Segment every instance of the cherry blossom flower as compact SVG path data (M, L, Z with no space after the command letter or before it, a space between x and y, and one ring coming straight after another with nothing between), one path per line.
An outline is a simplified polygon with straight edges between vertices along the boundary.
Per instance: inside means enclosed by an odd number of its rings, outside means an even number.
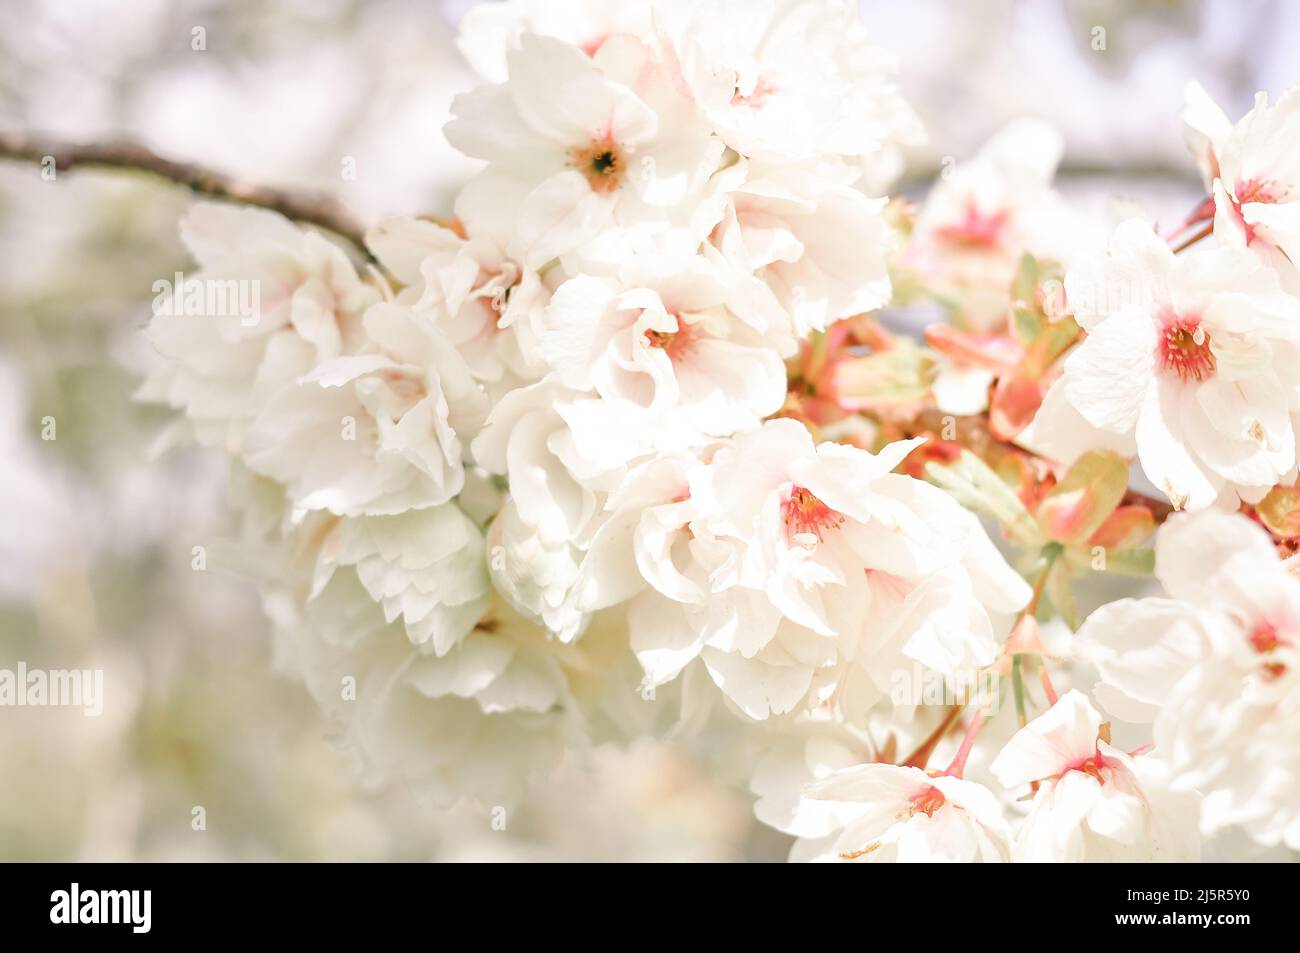
M752 326L727 308L730 294L719 274L703 258L636 259L623 268L618 283L581 275L560 286L540 323L538 350L562 382L576 390L593 391L601 400L580 405L587 410L571 423L591 430L590 436L574 435L579 444L627 440L628 462L648 449L673 450L757 426L763 418L779 409L786 395L786 371L779 352L768 346L763 328ZM646 435L663 437L647 442Z
M671 212L699 190L718 167L724 146L697 117L693 101L683 96L646 45L625 33L612 38L591 58L576 47L549 37L527 34L508 56L510 75L506 83L482 87L456 98L446 136L462 153L488 161L488 168L467 186L458 203L458 214L472 230L476 216L462 209L466 205L514 211L519 252L526 267L538 267L560 255L573 252L617 228L646 227L655 232L674 224Z
M619 480L621 473L603 471L580 454L561 411L580 397L553 377L513 391L497 403L471 447L475 461L489 472L507 477L523 520L537 527L546 540L554 542L589 539L599 507L601 491Z
M485 398L458 353L432 324L398 304L380 303L368 309L362 322L373 349L327 361L279 391L249 427L245 460L251 470L285 483L297 511L324 509L341 516L388 515L447 502L463 488L465 441L476 433L485 413Z
M1069 209L1051 186L1062 148L1060 134L1039 121L1021 120L1002 128L969 159L946 166L919 212L902 262L922 275L932 294L952 304L958 324L978 333L999 332L1005 325L1010 303L1008 291L1023 253L1067 263L1090 244L1091 227L1083 218Z
M1178 507L1201 508L1217 502L1256 501L1297 465L1293 414L1298 410L1300 302L1284 293L1275 274L1241 249L1196 251L1180 258L1144 223L1134 219L1119 227L1105 256L1068 272L1065 289L1077 321L1089 334L1065 361L1063 375L1050 389L1029 434L1022 435L1021 444L1066 462L1088 449L1104 448L1137 455L1148 478Z
M1258 93L1252 110L1234 126L1198 85L1192 83L1187 89L1187 104L1183 116L1187 141L1214 201L1214 235L1225 245L1248 248L1264 262L1278 270L1287 289L1295 294L1300 288L1300 274L1295 263L1300 259L1300 162L1295 145L1300 131L1300 88L1289 89L1273 104L1266 93Z
M745 178L728 193L728 205L710 237L713 244L725 258L764 282L787 317L791 333L799 339L826 328L832 320L874 310L888 302L891 291L886 259L897 241L883 217L884 200L868 198L855 187L858 173L847 165L818 159L799 162L769 163L754 161L741 166Z
M982 785L943 774L933 775L914 767L885 764L864 764L839 771L804 787L805 799L832 802L839 808L853 807L839 834L823 842L823 850L806 859L825 861L866 862L1006 862L1010 854L1008 828L996 796Z
M180 228L182 241L200 264L200 272L185 277L186 286L223 288L223 296L212 302L205 292L195 304L201 313L156 312L145 334L161 359L139 390L138 399L165 403L184 411L199 442L239 452L249 422L280 387L312 369L318 362L333 359L356 349L364 338L360 320L365 309L379 300L379 292L361 279L343 251L319 234L296 226L275 212L200 202L189 210ZM240 288L256 289L257 313L243 315L235 305Z
M1141 220L1121 224L1108 245L1051 187L1062 139L1039 121L1016 121L942 175L920 207L878 196L921 130L895 83L896 62L870 42L850 0L510 0L470 11L457 43L488 83L455 99L447 140L484 165L442 217L389 218L354 248L364 276L341 245L268 212L198 204L181 226L204 282L256 281L262 305L252 321L208 306L191 315L156 313L147 333L160 359L140 395L179 408L196 439L230 454L242 556L259 576L278 668L307 685L367 785L405 784L434 803L512 804L568 754L595 742L668 734L709 754L720 773L749 777L758 819L797 838L790 859L847 862L1177 860L1196 856L1198 836L1238 827L1261 844L1300 847L1300 575L1277 558L1269 533L1242 514L1174 514L1157 536L1155 566L1168 598L1117 601L1092 613L1069 652L1042 634L1077 624L1072 573L1150 569L1152 528L1170 509L1129 489L1132 457L1177 510L1244 506L1291 552L1300 536L1296 433L1300 420L1300 109L1300 90L1266 99L1234 126L1197 86L1189 87L1183 127L1208 194L1183 225L1220 246L1181 255ZM947 691L976 675L1013 688L1016 711L983 709L954 731L969 703L896 688L913 671ZM950 321L926 328L926 346L888 330L887 304L942 303ZM1149 724L1154 744L1126 754L1082 691L1091 665L1097 702L1115 717ZM1034 587L1009 565L976 513L1000 523ZM960 734L958 753L944 773L926 766Z
M1072 690L1014 736L989 766L1000 783L1009 789L1034 785L1033 802L1014 842L1014 860L1033 862L1145 860L1174 861L1194 857L1196 797L1174 794L1142 778L1137 759L1121 752L1105 740L1101 716L1082 693Z
M589 55L594 55L608 38L619 33L648 38L653 36L652 5L644 0L506 0L498 3L482 3L471 7L461 19L457 39L457 46L480 75L491 82L503 82L508 78L507 51L518 48L525 33L557 38L573 45Z
M367 786L402 783L433 804L447 807L468 796L486 805L514 805L532 781L553 768L568 747L584 743L585 725L568 673L590 668L590 662L575 649L561 657L542 631L498 604L481 619L475 629L444 655L435 654L430 643L414 646L396 624L386 624L378 607L354 580L339 574L305 607L279 591L268 595L268 609L275 627L278 668L302 680L336 728L338 741L358 779Z
M390 219L368 233L367 243L390 274L404 285L396 299L421 314L428 313L466 363L475 379L497 398L516 387L537 381L547 369L537 356L536 339L539 318L549 300L552 289L537 272L504 255L501 236L467 238L448 227L416 219Z
M1300 581L1279 560L1265 532L1242 516L1209 512L1173 517L1158 534L1156 571L1170 598L1126 599L1103 606L1091 615L1078 635L1080 656L1096 664L1102 680L1095 695L1108 710L1126 720L1154 722L1155 756L1168 762L1176 788L1204 793L1201 828L1209 836L1230 825L1242 825L1259 843L1300 845L1300 814L1294 794L1300 774Z
M580 636L592 611L620 600L607 598L592 590L582 573L586 550L609 517L604 508L606 496L624 477L630 460L617 453L608 467L584 453L574 440L574 432L565 416L579 403L598 403L568 389L553 375L536 384L515 390L497 404L473 445L474 458L490 472L507 476L512 497L494 519L488 533L489 563L494 583L519 613L546 626L566 642Z
M386 516L365 516L339 519L321 543L311 596L319 595L337 573L351 569L372 600L383 607L386 623L401 618L413 644L431 643L436 654L443 655L472 630L487 608L490 592L482 531L453 503Z
M657 4L656 24L672 45L684 81L724 142L741 156L782 161L817 156L883 159L888 147L897 143L913 144L921 139L920 124L899 93L894 78L896 63L888 54L868 42L865 30L851 4L837 0L770 0L699 3L677 0Z
M686 487L666 481L673 498L662 498L652 517L679 542L665 548L678 554L669 572L649 572L655 592L634 603L630 622L633 645L654 678L672 677L689 660L699 654L717 685L747 714L758 719L833 698L860 715L887 690L889 670L908 658L945 673L992 663L997 644L989 610L1011 614L1029 599L1028 586L1004 564L976 520L929 484L889 472L916 444L894 443L877 455L828 442L816 446L802 424L779 419L716 448L707 464L685 473Z
M572 642L581 635L589 619L584 607L577 601L576 588L581 575L585 549L574 540L547 537L537 525L526 522L514 499L508 501L494 519L489 531L491 577L497 589L517 612L529 619L543 624L563 642Z

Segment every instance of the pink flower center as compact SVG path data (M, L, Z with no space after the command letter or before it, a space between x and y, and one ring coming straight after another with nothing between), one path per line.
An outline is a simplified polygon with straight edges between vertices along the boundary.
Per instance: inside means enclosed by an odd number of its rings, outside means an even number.
M617 189L620 185L626 169L625 159L620 148L610 135L606 135L603 139L595 140L589 145L571 150L572 166L584 175L593 191L599 193L608 193Z
M930 786L909 799L908 806L896 815L896 821L904 821L918 814L924 814L930 818L947 803L943 794L936 786ZM875 841L858 850L840 852L839 857L844 860L854 860L878 850L881 846L881 841Z
M1111 760L1102 754L1099 749L1090 756L1070 765L1058 775L1058 779L1071 771L1076 771L1092 777L1103 785L1106 780L1104 772L1113 766Z
M799 486L794 486L783 506L784 523L790 536L812 534L821 542L823 530L836 528L844 523L845 517L829 507L808 490Z
M608 35L601 35L577 43L580 49L589 57L593 57L597 54L608 38Z
M1274 651L1280 646L1286 644L1278 632L1277 627L1267 620L1257 623L1250 633L1249 638L1251 646L1257 653L1264 654Z
M677 330L669 332L650 330L645 332L645 336L648 346L665 351L671 361L676 363L686 356L692 349L697 339L697 333L694 328L676 315L677 319Z
M1246 222L1241 210L1243 205L1252 203L1265 204L1276 204L1288 198L1286 189L1271 179L1252 179L1238 182L1233 194L1230 196L1236 217L1242 226L1248 245L1257 239L1255 228Z
M1003 209L990 213L982 212L973 201L967 203L964 217L960 223L939 228L936 234L940 240L948 243L971 248L995 249L999 246L1010 218L1010 210Z
M1216 361L1210 346L1210 336L1201 326L1199 318L1181 318L1175 315L1168 315L1163 323L1163 334L1156 347L1160 368L1174 374L1184 381L1203 381L1213 376L1216 368Z
M777 92L777 87L771 84L766 78L760 77L751 92L743 95L737 86L731 101L732 105L742 105L754 108L758 108L765 104L772 94Z
M1236 201L1239 205L1250 203L1275 204L1282 200L1286 197L1286 190L1270 179L1254 179L1238 182L1235 192Z
M413 402L425 396L426 391L424 382L414 377L410 373L397 369L387 368L379 371L376 376L384 382L395 396L404 401Z
M1277 626L1267 620L1261 620L1252 629L1248 637L1251 647L1257 654L1266 656L1283 647L1289 647L1292 643L1279 630ZM1266 679L1271 680L1281 677L1287 672L1287 664L1277 661L1263 661L1262 666Z
M930 786L925 790L911 798L908 812L908 816L913 816L922 813L930 817L946 803L943 793L936 786Z

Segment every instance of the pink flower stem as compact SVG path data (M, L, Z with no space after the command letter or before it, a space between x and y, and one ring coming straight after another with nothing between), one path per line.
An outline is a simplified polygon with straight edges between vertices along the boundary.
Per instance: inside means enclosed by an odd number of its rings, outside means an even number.
M1216 211L1214 196L1206 196L1188 216L1184 222L1166 236L1167 242L1172 246L1178 237L1187 233L1193 226L1213 219Z
M1056 704L1058 697L1050 678L1045 661L1046 660L1040 659L1039 669L1040 671L1040 680L1050 706Z
M983 725L985 718L985 711L981 708L976 713L967 729L957 753L949 766L944 773L954 777L961 778L976 737Z
M938 726L901 765L916 767L924 770L933 751L959 717L963 706L959 705L953 705Z

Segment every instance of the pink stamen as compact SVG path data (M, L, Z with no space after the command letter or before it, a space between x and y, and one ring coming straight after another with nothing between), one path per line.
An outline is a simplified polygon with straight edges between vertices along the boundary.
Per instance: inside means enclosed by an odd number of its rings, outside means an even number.
M1098 748L1094 754L1068 766L1061 773L1056 776L1058 780L1071 771L1076 771L1091 776L1100 783L1105 783L1106 779L1103 773L1114 766L1112 761L1102 754Z
M1003 233L1010 220L1010 211L1005 209L985 214L972 201L967 203L964 219L958 224L940 228L937 232L938 238L944 242L967 247L995 249L1001 244Z
M1282 638L1274 624L1266 620L1256 624L1249 634L1249 640L1253 650L1260 654L1264 654L1274 651L1279 647L1287 644L1286 640Z
M1210 346L1210 338L1207 332L1202 328L1198 317L1182 318L1172 314L1165 316L1163 323L1163 333L1157 345L1157 354L1160 367L1177 375L1181 380L1201 382L1213 376L1216 369L1216 360Z
M645 331L646 342L650 347L664 350L672 362L676 363L690 353L696 342L698 335L693 326L675 316L677 321L677 330L669 332L652 330Z
M1248 639L1252 649L1260 655L1269 655L1280 648L1291 646L1291 641L1283 636L1272 622L1263 620L1256 624L1249 634ZM1262 667L1266 678L1271 680L1282 677L1288 670L1287 664L1277 661L1264 661Z
M933 817L934 813L944 806L946 802L944 795L937 787L929 786L928 788L911 798L908 811L908 816L914 816L919 813L923 813L929 817Z
M823 541L822 530L837 528L844 523L845 517L829 507L804 487L794 486L783 506L783 516L788 533L792 536L810 534Z
M1235 197L1238 204L1243 205L1249 203L1276 204L1286 198L1286 190L1271 179L1253 179L1246 181L1239 181L1235 191Z
M1271 179L1252 179L1238 182L1235 189L1230 197L1235 215L1244 230L1247 244L1253 243L1257 237L1254 227L1245 221L1242 206L1252 203L1265 204L1276 204L1288 198L1286 190Z

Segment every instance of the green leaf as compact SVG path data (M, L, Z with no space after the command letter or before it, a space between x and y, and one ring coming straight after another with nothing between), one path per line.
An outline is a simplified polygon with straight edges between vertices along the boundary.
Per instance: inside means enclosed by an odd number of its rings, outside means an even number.
M1101 571L1130 576L1149 576L1154 573L1155 563L1155 552L1153 548L1143 547L1119 550L1107 549L1091 558L1090 563L1099 561L1103 567Z
M1035 521L1013 490L982 460L969 450L963 450L961 457L953 463L944 466L933 462L927 465L925 471L927 478L954 497L961 504L996 521L1018 545L1036 549L1042 546L1045 541Z
M1058 560L1048 569L1049 574L1045 587L1045 592L1057 614L1074 630L1078 628L1078 614L1077 605L1072 589L1072 575L1065 560Z
M894 404L907 404L922 400L927 395L936 373L932 352L908 340L900 340L899 345L889 350L846 361L838 365L835 374L835 390L837 399L843 406L854 409L873 409Z
M1043 322L1041 316L1029 306L1018 302L1013 308L1013 315L1017 340L1028 349L1036 342L1043 329Z
M1046 537L1067 544L1078 544L1087 541L1122 501L1128 485L1129 465L1125 459L1112 451L1094 450L1079 457L1038 507L1038 522Z
M1020 260L1010 288L1012 302L1021 302L1031 306L1035 300L1035 295L1040 283L1040 268L1037 259L1029 253L1024 253Z

